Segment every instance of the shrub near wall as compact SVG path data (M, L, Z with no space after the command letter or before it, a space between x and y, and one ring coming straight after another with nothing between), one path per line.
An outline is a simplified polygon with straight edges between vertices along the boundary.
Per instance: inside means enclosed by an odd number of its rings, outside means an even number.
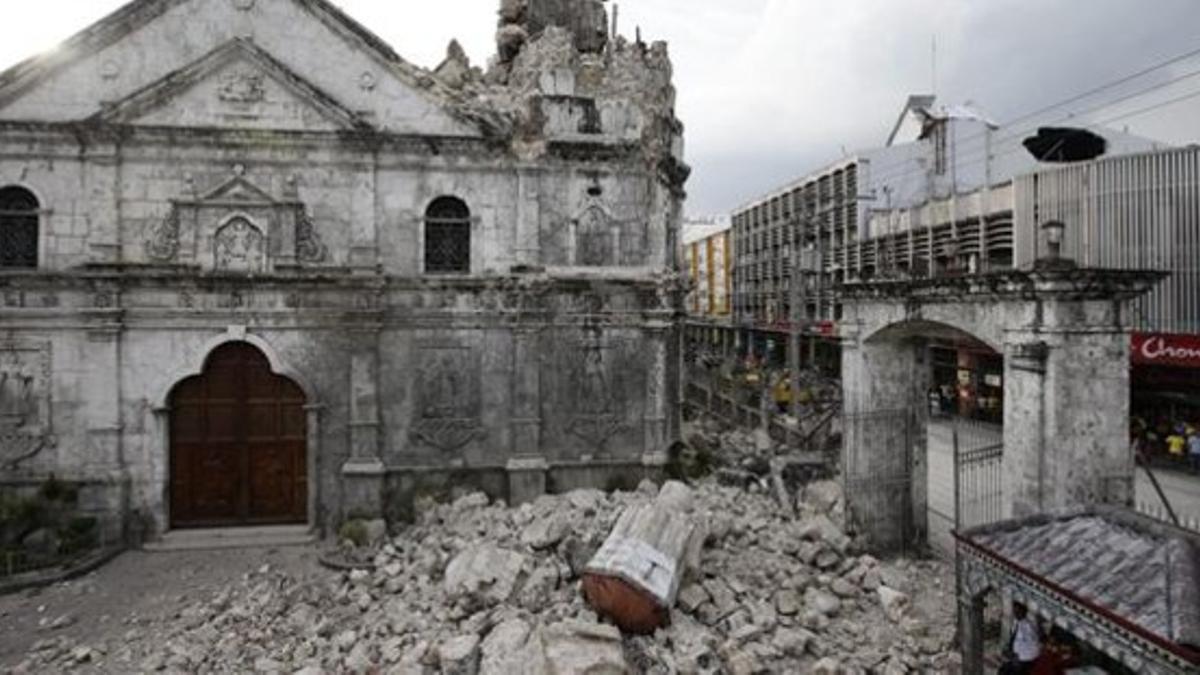
M32 491L9 488L0 493L0 578L70 563L96 548L99 543L97 519L80 515L78 507L78 487L71 483L60 481L52 476Z

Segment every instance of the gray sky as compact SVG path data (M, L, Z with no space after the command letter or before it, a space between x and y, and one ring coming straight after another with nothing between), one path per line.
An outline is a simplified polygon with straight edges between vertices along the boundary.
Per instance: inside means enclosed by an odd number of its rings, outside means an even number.
M685 124L688 161L693 165L688 213L724 213L757 194L840 158L843 152L883 143L908 93L925 93L933 87L932 42L937 34L937 92L944 103L972 101L1001 123L1200 47L1200 0L709 0L625 0L620 3L620 32L630 36L639 25L646 40L669 40L679 89L678 114ZM336 0L341 7L420 66L436 66L450 38L457 36L474 62L485 63L492 53L498 0L439 0L432 2L385 0ZM1112 126L1172 143L1200 142L1200 96L1133 117L1125 115L1200 91L1200 56L1040 117L1046 123L1073 112L1090 122L1112 120ZM20 8L21 20L0 22L0 68L48 48L123 4L122 0L37 0ZM1091 108L1174 78L1186 79L1100 110Z

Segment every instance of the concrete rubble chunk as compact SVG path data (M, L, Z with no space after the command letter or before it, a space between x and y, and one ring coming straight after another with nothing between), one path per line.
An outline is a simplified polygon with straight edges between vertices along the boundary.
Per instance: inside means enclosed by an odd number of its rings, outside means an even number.
M693 497L690 488L673 480L665 486L653 503L627 508L622 511L601 548L587 565L582 584L584 597L592 608L628 632L643 634L651 633L668 623L670 610L675 604L680 585L689 571L689 563L697 558L704 536L690 515Z
M572 620L545 626L539 630L537 638L544 647L545 659L551 673L585 673L589 675L623 675L629 671L623 652L620 631L613 626Z
M885 614L892 622L897 623L901 622L908 614L911 603L909 596L886 586L880 586L877 590L880 602Z
M815 635L803 629L784 628L777 631L771 641L772 646L788 657L794 658L804 655L815 640Z
M805 604L807 608L814 610L820 614L828 617L836 615L841 609L841 601L834 595L826 591L814 588L810 588L806 591L805 598Z
M536 672L533 667L541 653L538 644L531 644L529 640L532 630L529 624L523 620L514 618L506 620L495 626L482 642L481 652L480 675L507 675L511 673L529 673Z
M441 643L437 650L438 661L441 672L446 675L475 675L479 672L480 650L480 640L477 634L469 634L454 637Z
M831 547L839 553L846 553L851 540L825 515L818 515L803 522L801 528L801 536L806 539L821 542Z
M702 605L710 600L710 596L703 586L697 583L693 583L682 587L678 595L677 603L680 608L686 612L693 613L697 611Z
M570 524L565 514L561 512L555 512L535 521L525 528L521 537L522 543L536 550L542 550L552 548L562 541L570 530Z
M792 589L784 589L777 592L774 599L777 612L782 615L791 616L798 614L803 606L803 599L799 593Z
M806 485L802 492L802 503L817 513L833 517L839 513L839 508L843 501L843 491L840 483L836 481L815 481Z
M846 672L842 665L838 660L831 657L826 657L814 663L808 671L808 675L842 675Z
M479 545L464 550L451 561L445 571L444 586L447 596L456 597L468 594L476 594L497 603L507 602L513 595L519 576L526 565L526 557L520 554L488 545Z

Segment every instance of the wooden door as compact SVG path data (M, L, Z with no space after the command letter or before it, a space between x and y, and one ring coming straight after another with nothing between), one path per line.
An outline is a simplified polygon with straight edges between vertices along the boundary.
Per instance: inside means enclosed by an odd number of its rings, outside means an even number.
M172 527L203 527L237 525L304 523L307 511L306 423L304 394L294 382L271 371L268 360L249 343L229 343L212 352L201 375L182 381L172 393L170 404L170 489Z

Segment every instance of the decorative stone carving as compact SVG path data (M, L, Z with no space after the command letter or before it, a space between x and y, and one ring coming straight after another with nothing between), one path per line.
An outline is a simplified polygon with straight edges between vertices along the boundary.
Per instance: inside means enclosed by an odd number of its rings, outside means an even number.
M614 378L620 377L620 371L611 367L609 351L598 338L584 343L571 377L573 388L577 390L575 409L566 427L568 433L590 444L598 451L603 451L611 439L626 428L620 398L621 385Z
M260 272L264 270L266 249L264 236L261 231L244 218L236 217L220 228L214 236L214 256L215 268L219 270L249 272Z
M448 453L459 450L485 434L480 418L479 407L478 355L468 348L431 346L419 349L421 367L417 383L418 389L416 398L418 402L417 418L409 434L412 440Z
M162 262L167 262L175 260L178 254L180 245L179 218L177 209L172 206L166 218L152 229L148 238L144 243L146 254L150 259Z
M605 266L613 264L614 238L613 224L607 213L596 204L588 207L578 219L576 233L576 264L582 266Z
M0 467L10 468L35 455L45 447L53 445L50 424L50 343L35 343L0 340Z
M296 259L301 262L319 263L326 259L327 250L318 233L313 222L308 213L301 207L297 214L296 239Z
M257 103L263 101L265 97L264 76L260 73L237 70L225 75L218 90L218 96L223 101L231 103Z
M255 3L255 0L233 0L233 3L236 9L243 11L247 11L254 7Z
M377 78L372 72L364 72L360 75L359 82L360 88L365 91L373 91L377 85Z

